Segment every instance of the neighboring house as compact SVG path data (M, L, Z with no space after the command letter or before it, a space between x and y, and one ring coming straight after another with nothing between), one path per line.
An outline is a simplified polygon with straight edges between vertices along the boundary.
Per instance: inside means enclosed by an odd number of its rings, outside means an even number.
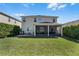
M30 34L34 36L47 36L60 35L62 36L62 25L57 23L57 18L59 17L55 16L45 16L39 15L35 15L33 16L22 16L22 30L24 33L25 34Z
M75 21L68 22L62 25L64 28L66 26L77 25L79 24L79 20L75 20Z
M4 13L0 12L0 23L11 24L12 25L16 25L21 27L21 21L18 20Z

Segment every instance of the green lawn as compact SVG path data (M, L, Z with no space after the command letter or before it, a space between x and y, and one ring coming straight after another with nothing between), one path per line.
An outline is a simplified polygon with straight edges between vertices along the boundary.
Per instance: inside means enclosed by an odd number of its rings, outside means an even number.
M66 39L58 37L59 38L9 38L1 39L0 37L0 55L15 55L13 56L17 55L18 57L18 55L23 56L27 56L25 55L30 56L55 56L53 55L58 56L63 56L61 55L66 56L70 56L75 55L73 56L78 55L79 57L79 43L74 42L66 40Z

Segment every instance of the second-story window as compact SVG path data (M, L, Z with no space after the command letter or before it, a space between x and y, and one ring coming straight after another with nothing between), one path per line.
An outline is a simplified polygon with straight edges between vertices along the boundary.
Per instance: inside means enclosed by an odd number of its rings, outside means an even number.
M23 22L26 22L25 17L23 18Z
M34 22L37 22L36 19L37 18L34 18Z
M53 19L53 21L54 23L56 19Z
M26 22L26 20L23 20L23 22Z

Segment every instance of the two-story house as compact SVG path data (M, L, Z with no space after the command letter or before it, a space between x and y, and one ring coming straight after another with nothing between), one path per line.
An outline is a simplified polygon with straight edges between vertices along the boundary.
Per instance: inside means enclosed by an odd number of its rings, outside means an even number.
M22 18L22 31L24 31L24 34L30 34L34 36L47 36L60 35L62 36L62 25L57 23L57 20L58 16L46 16L38 15L34 15L32 16L21 16Z
M12 25L16 25L21 27L21 21L20 21L17 19L6 14L2 12L0 12L0 23L11 24Z

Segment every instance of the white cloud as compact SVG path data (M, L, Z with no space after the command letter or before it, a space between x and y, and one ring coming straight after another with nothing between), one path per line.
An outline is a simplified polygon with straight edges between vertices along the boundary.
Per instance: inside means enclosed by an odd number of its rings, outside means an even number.
M66 7L67 4L63 4L59 6L58 9L60 9Z
M27 4L22 4L23 6L28 7L30 6L26 3Z
M33 6L36 4L32 3L23 3L22 5L26 7Z
M14 14L14 16L25 16L25 14L21 13L18 13Z
M50 8L57 7L57 3L52 3L48 4L48 7L46 8Z
M65 8L67 5L66 3L49 3L47 7L48 9L57 10ZM70 3L70 5L75 5L75 3Z
M56 10L58 8L52 8L52 10Z
M17 19L21 20L21 16L25 16L27 14L19 13L14 13L16 14L11 14L11 16Z
M54 10L56 10L66 7L67 4L61 3L52 3L48 4L48 7L46 7Z

